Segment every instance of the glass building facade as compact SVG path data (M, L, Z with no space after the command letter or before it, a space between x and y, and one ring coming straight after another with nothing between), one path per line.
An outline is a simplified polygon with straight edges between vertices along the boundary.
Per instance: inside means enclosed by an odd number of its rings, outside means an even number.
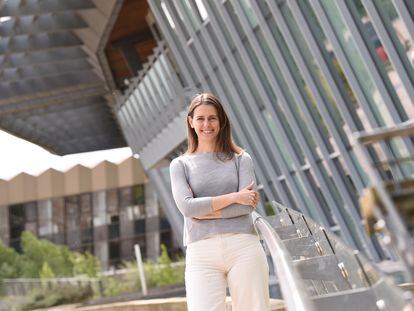
M157 217L155 226L145 210L145 202L144 185L138 185L131 187L126 187L99 192L87 193L65 197L19 204L7 205L9 219L2 219L3 224L7 222L9 241L8 245L21 252L21 235L23 231L29 231L40 238L49 240L55 243L67 245L70 250L82 252L87 251L98 256L103 266L107 268L113 266L117 266L125 260L135 260L134 245L139 244L142 256L147 259L147 248L159 248L159 243L155 246L149 246L147 234L151 233L159 235L160 242L166 245L170 250L174 250L174 242L172 237L171 228L165 216ZM147 225L150 220L151 224Z
M182 150L185 139L185 107L196 92L208 91L218 95L222 100L232 122L236 141L253 156L258 180L263 187L263 199L276 201L305 213L352 245L378 260L382 259L381 252L363 230L358 200L359 194L370 184L365 170L353 147L356 133L381 127L397 125L414 118L414 6L410 1L372 0L333 1L327 0L302 0L298 1L272 0L176 1L148 0L155 22L152 26L158 35L159 46L151 61L132 82L128 90L118 99L118 112L127 140L134 152L140 154L147 173L155 182L167 214L176 231L180 231L181 224L169 190L167 162ZM414 155L414 145L411 139L399 139L370 148L369 154L373 162ZM413 166L409 164L400 169L399 174L408 177L413 176ZM160 133L156 138L145 134L147 130ZM142 117L144 123L153 122L146 127L140 125ZM383 169L384 180L391 172Z

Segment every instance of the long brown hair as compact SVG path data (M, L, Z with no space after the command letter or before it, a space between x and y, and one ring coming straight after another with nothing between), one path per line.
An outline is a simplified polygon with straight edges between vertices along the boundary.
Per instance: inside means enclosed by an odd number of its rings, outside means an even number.
M223 160L233 158L234 153L239 154L242 152L242 148L235 144L232 139L231 132L231 125L228 117L221 103L219 98L212 94L208 93L202 93L196 95L192 100L189 107L187 115L187 140L188 146L187 153L194 153L198 147L198 137L195 131L191 126L189 122L189 117L193 118L195 109L201 105L211 105L216 108L219 120L220 128L216 143L215 150L217 157ZM224 154L224 159L219 155Z

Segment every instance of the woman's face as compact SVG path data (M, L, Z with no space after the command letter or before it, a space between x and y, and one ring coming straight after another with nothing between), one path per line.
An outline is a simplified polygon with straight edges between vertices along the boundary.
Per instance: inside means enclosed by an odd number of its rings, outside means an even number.
M193 113L193 117L188 117L190 125L195 131L198 137L199 142L204 141L208 142L215 141L219 133L220 127L218 115L216 108L214 106L202 104L195 109Z

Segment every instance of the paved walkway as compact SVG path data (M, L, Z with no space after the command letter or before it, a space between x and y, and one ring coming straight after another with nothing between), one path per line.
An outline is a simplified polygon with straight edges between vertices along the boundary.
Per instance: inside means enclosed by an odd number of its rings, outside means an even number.
M140 300L125 302L113 303L101 305L83 307L79 305L73 305L59 306L41 310L58 311L105 311L174 311L186 311L186 300L182 297L177 298L166 298L162 299ZM271 299L271 311L284 311L283 302L282 300L275 299ZM231 311L231 300L228 296L227 301L227 306L226 311Z

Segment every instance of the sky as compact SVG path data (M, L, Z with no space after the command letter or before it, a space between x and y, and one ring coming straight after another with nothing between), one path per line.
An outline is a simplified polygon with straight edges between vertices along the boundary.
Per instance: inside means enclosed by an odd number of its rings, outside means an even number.
M53 168L64 172L77 164L81 164L88 167L93 167L104 160L116 163L121 162L133 154L129 147L100 151L90 152L64 156L60 156L54 155L42 148L36 145L0 130L0 179L8 180L22 172L25 172L32 175L38 175L49 168Z

